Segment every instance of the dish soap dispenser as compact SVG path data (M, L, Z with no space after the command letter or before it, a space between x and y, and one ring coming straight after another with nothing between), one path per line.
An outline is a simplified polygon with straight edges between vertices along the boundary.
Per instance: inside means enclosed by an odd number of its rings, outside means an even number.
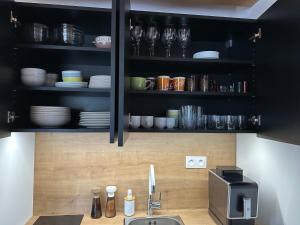
M117 187L115 186L108 186L106 187L107 197L106 206L105 215L107 218L111 218L116 216L116 212L115 197L115 192L117 191Z
M132 189L128 189L128 191L127 195L124 199L124 215L128 217L130 217L134 215L135 213L135 198L132 194Z

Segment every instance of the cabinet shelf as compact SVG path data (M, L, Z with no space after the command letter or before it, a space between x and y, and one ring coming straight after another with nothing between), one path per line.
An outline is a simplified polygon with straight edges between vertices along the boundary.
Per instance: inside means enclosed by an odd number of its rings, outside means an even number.
M214 65L218 64L223 65L241 65L250 66L254 63L250 60L246 60L230 59L204 59L184 58L175 58L169 57L171 58L161 57L160 57L140 56L133 56L129 57L130 62L131 61L148 62L155 62L159 63L160 62L171 63L198 64Z
M82 133L91 132L108 132L111 130L108 128L15 128L10 130L12 131L10 132L75 132L84 132Z
M257 131L253 129L245 130L207 130L194 130L176 129L159 129L153 128L147 129L143 128L139 128L135 129L131 128L130 127L129 132L140 132L159 133L257 133Z
M147 95L170 96L185 96L204 97L202 98L211 97L239 97L254 98L255 96L254 94L250 93L229 93L223 92L225 93L219 92L209 92L205 93L197 91L193 92L185 91L180 92L172 91L160 91L156 90L150 91L142 91L130 90L128 93L132 95Z
M21 92L23 91L28 92L49 92L74 93L83 93L81 94L87 93L91 94L91 93L95 94L110 95L111 89L106 89L88 88L67 88L49 87L19 87L14 91Z
M69 46L60 45L42 44L18 44L17 43L16 48L23 49L32 49L49 50L53 50L72 51L76 51L93 52L97 52L110 53L111 51L111 49L104 48L88 47Z

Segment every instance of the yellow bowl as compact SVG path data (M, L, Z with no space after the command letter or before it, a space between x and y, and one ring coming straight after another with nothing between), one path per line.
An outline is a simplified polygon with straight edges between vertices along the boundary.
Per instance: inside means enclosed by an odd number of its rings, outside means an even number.
M63 82L82 82L82 78L80 77L63 77Z

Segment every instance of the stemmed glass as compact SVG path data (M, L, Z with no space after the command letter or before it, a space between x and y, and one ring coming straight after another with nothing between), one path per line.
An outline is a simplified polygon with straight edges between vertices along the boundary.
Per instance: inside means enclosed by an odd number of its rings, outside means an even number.
M174 26L172 25L168 25L168 26L164 28L163 34L162 37L162 41L164 44L166 48L166 57L170 57L171 55L171 47L174 42L176 39L176 30Z
M155 53L155 46L156 42L160 39L160 34L158 29L157 26L153 25L151 25L147 28L146 35L146 40L149 44L149 52L150 56L154 56L155 55L154 51Z
M184 25L182 25L178 30L177 34L178 38L178 41L182 48L182 57L185 58L186 58L186 49L190 41L191 35L190 28L188 26Z
M131 30L130 36L131 34L131 41L133 48L135 57L140 55L140 46L141 42L144 37L144 33L145 33L142 26L140 25L135 25Z

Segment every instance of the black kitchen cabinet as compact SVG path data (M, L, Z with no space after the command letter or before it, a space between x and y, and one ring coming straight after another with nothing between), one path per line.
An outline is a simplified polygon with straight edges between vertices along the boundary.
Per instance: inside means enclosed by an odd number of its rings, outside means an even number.
M118 137L119 145L122 146L130 132L174 132L203 133L236 133L257 132L257 126L250 127L246 130L237 130L233 131L225 130L206 130L197 129L193 130L175 129L170 130L166 129L145 129L141 128L133 129L128 126L129 120L129 115L164 116L168 109L177 109L183 105L199 105L203 107L206 114L217 114L224 115L231 114L253 116L257 116L256 107L256 98L255 94L256 90L254 56L254 50L253 43L248 39L253 35L257 28L256 22L251 20L239 20L189 15L183 15L166 13L130 11L130 1L120 0L120 21L119 76L119 116ZM182 92L150 90L140 91L130 89L130 77L156 77L161 75L178 76L183 76L194 75L200 78L202 74L207 74L217 80L224 83L233 82L240 80L246 80L250 90L246 93L230 93L212 92L204 93L199 91L193 92L186 91ZM139 57L133 55L130 40L130 28L136 24L141 24L145 28L153 22L157 24L161 33L164 26L170 23L178 27L183 21L188 24L191 30L191 41L186 58L181 58L181 49L175 45L172 52L171 57L165 57L164 48L160 41L158 42L155 56L149 56L147 43L142 43ZM221 53L220 59L211 60L201 59L193 59L193 53L203 50L217 50Z
M299 118L300 112L300 93L299 89L300 77L300 66L299 62L300 56L300 47L299 43L300 37L300 17L299 12L300 2L292 0L279 0L266 12L259 18L258 23L262 30L262 38L256 42L257 94L257 109L262 117L262 124L258 136L279 141L300 145L300 122Z
M10 135L9 128L7 122L7 115L11 101L11 91L13 87L14 70L13 65L12 57L13 53L12 49L13 47L13 29L9 21L10 15L10 10L12 3L11 1L0 1L0 30L1 28L0 37L0 137L5 137Z
M116 125L115 121L116 113L115 101L116 95L116 64L118 31L117 26L117 2L112 0L112 9L107 9L84 7L26 3L1 3L1 49L0 53L1 73L1 129L10 132L106 132L110 133L110 142L113 143L115 138ZM60 74L61 70L78 70L82 71L84 80L88 81L91 75L103 74L111 76L111 89L94 89L43 87L24 87L20 80L20 69L25 67L44 68L47 72ZM74 46L60 45L53 43L34 44L26 42L21 38L20 31L22 23L34 22L46 24L51 28L58 24L63 23L75 24L83 30L84 34L84 43L81 47ZM58 128L45 128L35 126L30 120L30 105L63 106L71 107L72 112L71 121L68 125ZM85 128L78 125L80 111L109 111L111 116L109 129L97 128ZM112 41L112 45L110 49L102 48L96 48L92 42L96 36L105 35L111 36Z
M205 133L245 133L250 132L259 134L258 136L289 143L300 144L299 133L300 122L296 119L300 109L298 100L300 96L297 90L299 65L297 61L299 54L298 43L300 32L298 28L299 18L297 11L300 3L290 0L286 1L280 0L275 4L258 20L247 20L177 14L137 11L130 10L130 2L126 0L120 0L120 14L119 69L119 109L118 144L122 146L130 132L182 132ZM250 119L251 127L247 130L228 131L204 130L170 130L144 129L140 128L134 129L129 128L129 115L144 115L165 116L167 109L177 109L183 105L201 105L205 110L205 114L234 115L238 114L247 115ZM130 76L146 77L164 75L176 76L199 75L208 74L214 78L224 82L235 80L247 80L250 91L246 94L186 92L178 93L171 91L138 91L130 89ZM180 58L180 50L178 46L174 49L170 58L165 58L163 45L159 42L156 49L156 56L148 56L147 44L142 44L139 56L133 56L130 40L130 29L136 24L141 24L145 27L154 22L158 24L160 32L166 24L180 25L182 21L187 22L191 30L191 42L186 58ZM221 55L220 60L196 60L192 58L193 53L205 50L218 50Z

